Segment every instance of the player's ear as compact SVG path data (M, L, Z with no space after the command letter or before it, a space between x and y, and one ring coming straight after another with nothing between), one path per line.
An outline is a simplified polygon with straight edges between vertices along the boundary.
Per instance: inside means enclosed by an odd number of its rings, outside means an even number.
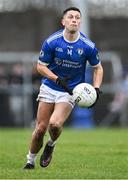
M61 20L61 25L64 26L65 26L64 19Z

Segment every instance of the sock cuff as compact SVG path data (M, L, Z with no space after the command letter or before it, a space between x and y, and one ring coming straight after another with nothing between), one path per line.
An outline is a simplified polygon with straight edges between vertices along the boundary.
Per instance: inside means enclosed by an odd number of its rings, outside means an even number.
M28 155L33 158L36 157L37 154L35 152L35 154L30 152L30 149Z
M38 154L34 154L29 151L29 153L27 155L27 163L29 163L33 165L35 164L36 156Z

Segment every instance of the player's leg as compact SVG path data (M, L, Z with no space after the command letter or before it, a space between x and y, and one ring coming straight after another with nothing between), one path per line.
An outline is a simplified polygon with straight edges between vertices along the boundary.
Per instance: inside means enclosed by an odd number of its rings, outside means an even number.
M36 126L34 131L32 135L32 140L30 146L29 154L27 156L27 163L25 167L23 168L28 169L32 169L32 167L34 168L35 161L37 153L38 153L41 148L43 144L43 138L46 132L48 126L49 120L54 108L54 104L52 103L48 103L40 101L39 104L37 113L37 117Z
M50 119L49 124L49 130L50 138L46 145L43 153L40 159L40 165L43 167L47 167L49 164L52 158L52 155L55 145L57 139L60 135L61 134L63 125L66 120L69 116L72 110L72 106L68 103L62 102L64 103L59 103L55 104L54 111Z
M49 124L49 133L52 141L56 141L57 139L60 135L62 131L62 128L64 123L68 118L72 110L72 108L70 104L63 102L65 103L57 103L55 106L54 111L50 119Z

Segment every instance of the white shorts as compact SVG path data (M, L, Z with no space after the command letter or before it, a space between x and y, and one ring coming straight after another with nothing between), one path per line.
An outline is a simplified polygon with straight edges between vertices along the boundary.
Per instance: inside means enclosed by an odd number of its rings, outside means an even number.
M49 103L56 103L65 102L71 105L72 107L72 109L75 105L75 103L72 96L70 95L68 95L70 94L66 92L62 92L54 90L47 86L43 84L40 86L40 91L38 95L37 102L38 100L41 101Z

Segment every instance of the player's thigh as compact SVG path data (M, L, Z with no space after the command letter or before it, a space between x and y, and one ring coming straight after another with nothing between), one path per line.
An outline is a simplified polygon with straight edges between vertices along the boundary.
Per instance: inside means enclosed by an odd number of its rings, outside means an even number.
M73 108L72 107L69 103L63 102L59 103L56 103L54 109L54 113L53 111L52 115L50 119L50 122L49 123L54 125L58 127L62 127L64 122L66 121L70 114Z
M41 101L40 101L38 106L37 115L37 125L42 124L48 125L50 118L53 112L54 107L54 103L48 103Z

